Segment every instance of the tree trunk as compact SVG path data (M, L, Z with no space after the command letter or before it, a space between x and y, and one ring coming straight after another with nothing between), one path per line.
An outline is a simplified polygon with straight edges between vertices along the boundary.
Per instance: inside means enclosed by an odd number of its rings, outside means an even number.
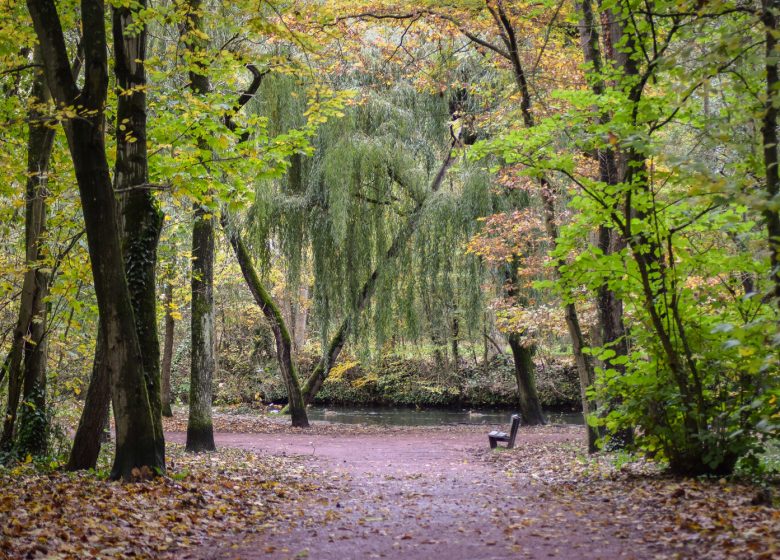
M155 433L157 452L164 460L165 450L161 410L160 367L159 343L157 329L156 271L158 243L163 221L163 217L150 190L145 186L148 182L145 79L146 27L138 28L130 8L113 8L114 65L117 84L121 92L117 101L117 153L114 178L116 191L120 192L120 207L123 230L123 254L125 258L125 270L132 304ZM147 0L139 0L136 10L145 8Z
M215 450L211 409L212 403L212 380L215 367L214 338L213 266L214 256L214 235L213 218L202 206L196 205L192 237L191 312L191 368L189 402L189 413L186 449L195 452Z
M213 289L214 243L214 225L212 212L197 202L194 206L194 218L192 238L191 305L191 361L188 428L186 450L195 452L214 450L212 411L212 381L216 365L215 350L215 323ZM190 54L200 55L205 48L207 40L201 30L201 0L189 0L186 7L187 11L182 28L182 38ZM190 87L195 95L207 95L211 88L210 82L202 62L191 62L192 66L189 71ZM205 139L201 137L197 140L199 149L205 151L209 149Z
M535 375L532 357L535 352L535 342L525 340L525 329L520 326L520 329L507 334L514 361L520 411L524 423L532 425L545 423L534 380ZM517 259L513 259L505 271L505 280L503 289L505 297L519 306L524 306L528 303L526 296L519 288L519 272Z
M766 177L767 200L776 200L780 191L780 174L778 152L778 108L776 102L780 85L780 73L778 69L778 57L777 53L780 3L778 0L762 0L762 19L765 26L765 36L766 99L761 131L763 138L764 165ZM780 211L769 204L763 214L766 220L770 251L772 294L776 305L780 308Z
M595 453L599 450L597 443L599 436L598 430L594 427L587 423L589 414L596 410L596 404L588 398L587 392L595 380L595 373L590 355L584 353L585 341L581 328L575 306L572 302L565 305L565 319L572 343L574 359L578 374L583 416L585 417L587 429L588 453Z
M55 101L62 106L80 106L81 115L64 123L80 193L101 325L106 339L106 366L109 370L117 431L116 453L111 478L135 479L141 471L163 472L165 467L164 458L158 452L154 423L144 376L143 363L134 321L133 310L124 270L116 208L104 141L104 116L108 79L107 47L104 3L97 0L83 0L81 13L86 74L83 88L79 89L72 74L64 38L55 3L51 0L28 0L28 5L42 52L48 85Z
M95 468L100 450L103 431L105 426L111 401L110 375L105 357L106 351L105 336L99 327L96 344L92 372L82 412L66 468L70 471L82 470Z
M534 367L532 358L535 351L535 345L524 346L521 335L512 332L508 338L515 362L515 374L518 390L520 412L524 423L528 425L542 425L546 423L534 382Z
M33 316L30 326L29 338L25 345L23 399L17 445L20 456L45 456L48 449L49 419L47 407L46 393L48 344L47 335L47 304L45 300L49 292L49 275L36 269L36 293L33 304Z
M250 255L238 232L230 223L230 218L226 207L222 214L222 223L224 231L228 237L248 287L256 302L265 316L274 335L279 368L286 387L288 398L288 406L291 416L292 426L297 427L309 427L305 404L291 353L292 341L283 319L281 312L260 281L252 263Z
M46 383L46 361L28 350L31 343L41 344L40 352L45 352L45 329L35 324L44 325L46 320L44 298L48 293L49 277L38 268L43 255L42 236L46 227L46 202L49 165L54 138L54 131L43 123L44 116L35 108L35 104L47 102L50 98L49 91L43 71L38 69L35 73L31 95L32 104L28 115L29 125L27 144L27 181L25 187L25 260L26 266L18 315L8 358L3 366L4 375L8 376L8 398L3 424L3 432L0 438L0 449L8 450L12 444L23 379L27 385L24 396L30 396L35 389L29 383ZM33 367L25 365L26 372L22 372L22 362L26 355L36 361ZM42 64L40 47L37 47L32 59L38 64ZM31 342L24 341L29 334Z
M164 290L165 323L164 330L164 343L161 368L162 388L162 415L168 417L173 417L171 406L171 375L175 325L175 321L173 316L171 307L172 303L172 283L166 282Z

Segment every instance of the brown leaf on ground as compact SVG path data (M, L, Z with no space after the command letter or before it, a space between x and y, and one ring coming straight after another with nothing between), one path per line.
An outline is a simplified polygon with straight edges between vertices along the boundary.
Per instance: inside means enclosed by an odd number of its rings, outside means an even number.
M139 483L125 484L104 480L92 473L39 473L29 464L6 470L0 468L0 519L4 520L0 529L0 558L33 558L54 555L58 558L176 557L178 552L197 546L217 535L229 539L231 535L248 534L284 521L291 512L287 504L314 490L313 479L292 459L276 457L261 457L245 451L226 449L214 453L194 455L184 453L181 446L168 445L169 477L148 480L147 474L138 470Z
M498 452L480 451L478 457L514 477L524 477L551 501L568 504L591 522L602 522L606 525L624 520L642 529L644 541L662 545L667 557L705 557L712 560L742 558L759 559L780 558L780 510L755 504L756 486L724 480L675 478L663 472L657 464L624 456L620 462L614 454L587 455L581 442L534 442L512 450Z

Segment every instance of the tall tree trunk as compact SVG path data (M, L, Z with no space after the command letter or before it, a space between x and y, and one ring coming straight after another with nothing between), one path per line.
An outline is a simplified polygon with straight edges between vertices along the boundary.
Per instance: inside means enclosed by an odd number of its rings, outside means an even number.
M171 376L175 325L175 321L172 312L172 285L169 281L165 283L164 294L165 321L164 328L164 340L161 369L162 387L162 415L168 417L172 417L171 400Z
M265 316L274 335L276 348L278 365L287 390L288 400L288 406L291 416L292 426L297 427L309 427L305 405L292 356L292 341L284 321L280 310L260 281L252 263L251 257L239 233L230 222L230 217L226 208L222 211L222 225L228 237L248 287L256 302Z
M505 49L492 49L508 59L512 66L514 79L520 94L520 111L524 126L528 128L534 127L535 121L532 111L532 101L528 81L521 58L516 34L514 26L504 8L503 2L499 1L494 4L488 2L487 7L496 25ZM541 195L545 209L545 217L548 233L552 226L556 229L553 191L545 176L540 179L540 187ZM513 344L510 339L510 345L513 350L516 371L523 369L523 365L517 362L518 353L515 349L518 345L518 341ZM514 271L508 280L511 291L517 290ZM521 395L521 404L528 401L529 397ZM530 405L532 409L537 408L538 403ZM551 242L555 244L556 237L551 238ZM528 412L531 417L535 415L532 411ZM521 409L521 413L525 416L526 412ZM520 384L518 382L518 389L522 391ZM525 359L524 355L520 353L521 358ZM516 335L522 333L512 333Z
M194 218L192 238L191 303L191 361L188 428L186 450L196 452L214 450L212 411L212 382L216 364L215 351L215 318L213 293L214 229L213 213L197 202L194 207ZM187 11L182 29L182 37L189 52L198 56L206 47L201 28L201 0L189 0L186 5ZM189 71L190 87L195 95L205 95L212 89L205 69L200 62L193 64ZM206 140L202 137L198 139L199 149L208 151Z
M595 373L590 355L585 354L583 350L586 346L575 305L569 302L565 307L565 319L572 343L573 353L578 374L583 415L586 421L588 453L596 453L599 449L597 443L599 434L596 428L587 423L587 418L590 413L596 410L596 404L588 397L587 392L595 380Z
M213 218L205 209L198 205L195 210L192 239L191 308L191 371L189 401L189 416L187 430L187 450L196 452L215 450L212 415L212 381L215 368L213 274L214 248L214 235Z
M20 376L24 379L22 390L23 407L21 412L18 448L20 455L44 455L47 447L48 420L46 408L46 297L49 292L49 274L40 269L40 263L44 256L43 247L43 234L46 228L46 202L49 167L55 132L43 122L44 115L35 107L35 103L44 104L51 100L43 70L36 70L31 95L33 103L29 113L29 128L27 144L27 183L25 189L25 259L28 269L25 273L19 316L14 333L9 372L9 387L14 389L13 393L9 391L8 407L0 446L5 447L11 442L16 404L12 402L12 397L18 400ZM42 64L40 48L36 48L32 59L38 64ZM24 370L19 372L19 352L20 344L24 359ZM19 339L20 334L28 338Z
M132 9L123 7L113 9L114 69L120 93L117 100L117 151L114 180L119 197L123 231L123 251L128 286L134 313L136 330L140 346L142 362L154 426L157 451L161 457L165 457L165 446L162 426L159 343L157 329L156 271L158 244L163 221L163 217L151 192L147 187L148 179L145 78L146 26L139 27ZM146 0L139 0L134 10L143 10L146 5Z
M38 109L35 104L45 104L51 99L43 70L36 70L31 93L31 108L28 115L29 124L27 150L27 178L25 190L25 260L27 269L24 276L19 312L8 358L3 366L9 383L9 389L0 447L6 450L12 446L19 399L24 385L25 401L36 394L35 402L29 404L42 408L30 410L26 417L31 420L41 414L45 417L45 382L46 378L45 359L45 297L48 293L49 278L47 274L40 270L40 262L43 256L42 237L45 230L48 173L55 132L43 122L45 117ZM38 434L38 439L42 439L45 451L45 423L36 423L39 427L27 426ZM42 64L41 51L39 46L34 50L34 62ZM39 346L36 352L32 349L33 345ZM26 363L27 358L34 361L30 364ZM26 364L22 369L23 358Z
M112 395L117 431L116 453L111 477L133 480L144 467L152 472L165 470L164 458L158 452L155 430L144 374L142 358L134 321L133 309L125 275L115 201L104 142L104 113L108 80L107 44L105 29L105 6L101 0L83 0L81 14L84 33L85 77L83 89L79 89L71 71L61 26L54 0L28 0L28 6L42 52L48 85L54 99L61 106L79 106L82 115L64 123L80 193L101 325L106 338L106 365L110 372Z
M628 352L628 344L623 317L623 304L605 280L598 289L596 305L601 339L600 344L614 351L616 357L626 356ZM580 14L579 30L581 47L586 64L590 65L589 82L594 95L602 95L605 90L605 84L601 75L603 64L600 46L599 26L594 15L591 0L582 0L578 7ZM618 163L619 157L614 148L604 148L595 151L599 169L599 180L608 185L618 185L622 180ZM603 255L608 256L623 248L618 230L601 224L598 233L598 247ZM623 447L633 439L633 429L624 429L611 435L611 446ZM615 369L621 373L625 373L625 364L610 364L606 366ZM598 120L603 124L607 122L608 116L603 114L598 116ZM622 57L618 62L627 63ZM617 27L613 32L620 33Z
M780 73L778 69L778 33L780 13L780 0L762 0L762 19L765 26L766 43L765 48L766 94L765 110L762 122L763 149L767 196L769 200L777 199L780 192L780 174L778 152L778 114L777 99L780 86ZM770 206L763 212L766 220L770 251L772 294L776 305L780 308L780 211L775 207Z
M530 425L542 425L546 423L535 385L535 367L532 359L535 352L536 346L532 341L526 340L525 329L508 332L507 338L509 342L513 357L520 412L524 423ZM521 306L526 305L526 298L519 288L519 273L517 260L513 260L506 271L506 279L503 290L505 297Z
M91 377L78 427L74 439L66 469L70 471L82 470L95 468L100 450L103 431L108 417L111 400L110 372L107 366L105 336L99 326L96 343Z

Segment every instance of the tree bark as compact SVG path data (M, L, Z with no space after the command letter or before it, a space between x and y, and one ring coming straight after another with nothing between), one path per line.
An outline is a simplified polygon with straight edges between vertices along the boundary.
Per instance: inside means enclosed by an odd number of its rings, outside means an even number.
M213 286L214 240L215 234L212 212L197 202L194 206L194 218L192 238L191 303L191 362L188 424L186 450L196 452L214 450L212 411L212 382L216 364L214 331L215 325ZM201 37L201 0L189 0L182 30L182 36L188 52L195 54L204 50L205 42ZM206 95L211 89L210 81L201 63L195 63L189 71L190 87L195 95ZM198 145L201 150L209 150L204 138L199 138Z
M90 469L95 468L101 447L102 436L108 415L111 401L110 372L107 366L105 336L99 327L96 343L92 372L82 412L67 465L65 470L72 471Z
M36 293L33 304L33 318L30 326L29 339L25 344L23 399L17 445L20 456L45 456L48 450L49 420L46 397L48 344L47 334L47 304L45 300L49 292L49 274L36 270Z
M213 217L204 209L198 205L195 210L192 238L191 309L191 370L189 400L189 413L186 449L194 452L214 450L213 425L211 408L212 402L212 380L215 367L214 334L213 262L214 258L214 236Z
M160 376L160 359L157 323L156 279L157 249L163 221L162 214L151 191L143 187L148 181L145 86L146 26L133 30L138 24L134 19L134 11L129 8L113 8L114 67L119 91L117 102L117 152L114 178L116 190L121 193L119 201L123 230L122 248L125 259L125 269L142 359L142 363L153 419L157 451L164 461L165 445L162 426ZM139 0L136 10L145 8L147 0Z
M47 81L54 100L61 106L79 107L80 116L64 123L81 199L101 324L106 340L106 364L110 374L117 433L116 452L111 477L132 480L143 470L160 473L165 469L164 459L158 452L154 426L130 296L124 270L116 208L104 142L104 111L107 93L108 69L104 3L96 0L83 0L81 14L84 33L85 78L83 88L79 89L71 71L64 38L55 3L51 0L28 0L27 4L42 51Z
M44 255L43 236L46 226L46 204L49 166L55 133L43 123L44 115L33 106L29 114L29 133L27 145L27 174L25 214L25 258L28 269L25 275L19 317L14 335L14 344L18 344L16 338L23 320L29 318L26 329L28 338L23 341L24 362L22 395L23 405L20 417L19 439L17 446L20 455L45 455L48 445L48 417L46 407L46 360L47 354L46 333L46 298L49 293L50 275L39 268ZM46 103L51 99L43 71L36 70L31 95L34 103ZM33 59L37 64L42 64L40 50L35 48ZM24 291L32 282L31 294ZM24 295L33 297L28 305ZM11 433L14 424L11 418ZM18 370L15 375L18 380L19 374ZM6 434L4 429L3 440Z
M763 138L764 165L766 177L767 199L772 200L777 199L780 192L780 174L778 152L778 109L776 102L780 85L780 73L778 69L778 36L780 4L779 0L762 0L762 19L766 30L765 34L766 102L761 131ZM780 212L775 205L764 210L770 250L772 293L776 305L780 308Z
M518 388L519 406L523 422L528 425L542 425L546 423L545 418L539 400L534 381L534 367L532 358L536 348L534 344L530 345L523 344L523 336L517 333L511 333L508 338L513 355L515 366L515 375Z
M164 341L161 370L162 386L162 415L168 417L172 417L171 400L171 376L175 325L175 321L173 316L171 307L172 303L172 283L166 282L164 290L165 323L164 330Z
M280 310L260 281L252 263L251 257L238 231L232 226L228 212L226 208L222 211L222 223L224 231L228 237L248 287L256 302L265 316L274 335L277 355L277 359L288 396L288 406L291 416L292 426L297 427L309 427L305 405L292 356L292 340L285 324Z

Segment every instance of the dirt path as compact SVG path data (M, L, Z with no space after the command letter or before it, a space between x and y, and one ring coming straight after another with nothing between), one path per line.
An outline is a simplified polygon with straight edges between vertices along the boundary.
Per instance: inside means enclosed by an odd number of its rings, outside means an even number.
M321 488L309 503L297 504L285 529L272 529L231 542L215 542L212 547L200 550L193 558L277 559L304 558L343 560L375 558L482 560L513 558L586 558L590 560L621 558L652 558L659 552L641 540L641 527L624 518L611 519L609 503L568 503L525 476L510 477L479 457L487 446L486 434L472 431L427 431L360 435L217 433L216 445L242 448L262 454L298 455L317 475ZM547 440L573 441L579 432L563 429L559 434L519 433L518 446L543 438ZM184 433L170 433L167 439L183 443Z

